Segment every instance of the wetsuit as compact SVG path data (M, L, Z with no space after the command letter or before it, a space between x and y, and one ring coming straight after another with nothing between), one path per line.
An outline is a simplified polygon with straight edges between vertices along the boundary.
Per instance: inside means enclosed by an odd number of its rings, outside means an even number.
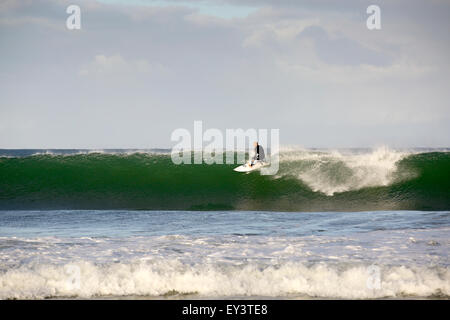
M251 164L253 165L255 161L261 161L265 160L265 155L263 147L258 144L257 144L254 150L254 155L251 160Z

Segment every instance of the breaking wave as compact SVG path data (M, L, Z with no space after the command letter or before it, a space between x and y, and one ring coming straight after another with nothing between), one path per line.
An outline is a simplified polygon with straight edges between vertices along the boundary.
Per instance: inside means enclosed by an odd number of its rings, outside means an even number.
M289 149L280 152L280 169L275 176L265 176L255 172L247 175L235 172L231 169L237 165L226 164L176 165L172 163L170 154L162 152L106 152L38 153L33 155L0 157L0 209L113 209L210 210L334 211L395 210L450 210L450 152L408 152L380 148L375 150L332 151Z

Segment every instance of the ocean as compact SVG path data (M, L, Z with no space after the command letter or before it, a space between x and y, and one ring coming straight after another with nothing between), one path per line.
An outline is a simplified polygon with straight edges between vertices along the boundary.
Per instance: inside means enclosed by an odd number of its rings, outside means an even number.
M237 165L173 165L168 150L0 150L0 299L87 298L205 299L216 298L232 299L237 298L301 299L450 298L450 152L446 149L394 150L390 149L312 150L285 148L280 152L280 170L275 176L264 176L256 172L242 174L231 171Z

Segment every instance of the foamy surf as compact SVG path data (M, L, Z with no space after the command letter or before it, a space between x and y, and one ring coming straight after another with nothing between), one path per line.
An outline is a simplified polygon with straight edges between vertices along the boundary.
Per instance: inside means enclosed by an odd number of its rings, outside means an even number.
M398 151L392 150L386 147L381 147L371 151L362 153L353 153L338 151L329 151L325 152L321 151L312 152L308 150L301 150L290 148L288 152L281 153L281 161L290 164L285 169L280 172L279 177L288 176L295 176L309 186L313 191L320 192L330 196L338 192L344 192L362 189L368 187L387 186L396 181L400 181L399 177L394 174L397 172L399 161L411 154L403 151ZM415 172L412 171L403 173L402 180L406 180L415 176Z
M448 212L426 213L417 212L319 213L303 213L199 212L78 212L66 211L62 212L10 212L3 220L8 221L0 231L4 236L0 238L0 299L82 298L122 297L133 296L162 298L167 296L207 298L211 297L334 298L450 298L449 227ZM22 230L14 233L14 213ZM181 223L185 234L171 234ZM127 231L116 237L119 227ZM12 236L11 233L29 235L25 237ZM46 237L39 236L44 226ZM429 226L417 230L416 225Z
M290 262L280 265L263 265L255 263L249 263L239 266L235 266L206 263L190 265L181 263L177 260L161 260L155 261L120 263L110 263L103 266L84 261L77 261L64 265L25 265L20 268L7 271L0 276L0 299L31 299L75 297L86 298L116 296L148 296L161 297L172 294L206 297L260 296L275 297L352 298L362 299L371 298L435 297L450 298L450 269L441 267L377 266L381 276L380 281L371 279L374 275L369 272L373 266L363 265L333 264L320 263L311 265L297 262Z

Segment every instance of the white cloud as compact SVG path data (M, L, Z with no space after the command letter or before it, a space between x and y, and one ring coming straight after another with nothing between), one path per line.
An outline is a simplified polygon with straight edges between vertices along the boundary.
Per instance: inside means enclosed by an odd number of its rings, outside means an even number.
M159 73L167 71L163 65L156 63L151 64L146 59L130 60L126 60L119 54L109 56L103 55L96 55L91 63L84 67L79 71L79 75L83 76L100 75L104 75L109 76L113 75L146 74L157 72Z
M177 127L191 127L193 120L201 119L210 127L222 128L277 127L281 130L283 142L313 146L367 145L374 141L389 144L384 138L403 133L402 142L409 146L424 144L448 145L450 136L448 101L450 97L449 83L450 65L448 58L450 13L434 2L419 5L417 0L382 2L382 30L370 32L365 26L365 9L362 1L299 1L247 0L246 4L262 7L245 18L223 19L186 6L133 6L124 1L122 5L108 5L99 2L79 0L82 13L82 30L73 33L65 28L66 7L71 1L43 0L36 2L9 2L0 8L0 87L0 126L11 128L0 135L0 147L37 147L41 146L64 147L89 145L102 146L143 147L170 146L170 132ZM313 33L300 35L311 25L324 31ZM32 120L39 124L34 130L20 125ZM68 130L66 135L54 135L60 129ZM85 135L78 134L81 125ZM120 137L121 145L112 137Z
M286 42L293 41L297 35L303 31L306 27L317 25L319 21L315 18L308 19L291 19L264 23L259 23L250 27L249 35L243 40L243 47L261 47L266 41Z
M275 63L284 73L301 76L306 80L320 84L343 84L354 85L380 83L390 80L407 81L415 79L419 79L436 71L434 67L419 66L402 61L388 66L376 66L364 64L352 66L328 65L324 63L318 62L314 64L297 63L283 59L277 59Z

